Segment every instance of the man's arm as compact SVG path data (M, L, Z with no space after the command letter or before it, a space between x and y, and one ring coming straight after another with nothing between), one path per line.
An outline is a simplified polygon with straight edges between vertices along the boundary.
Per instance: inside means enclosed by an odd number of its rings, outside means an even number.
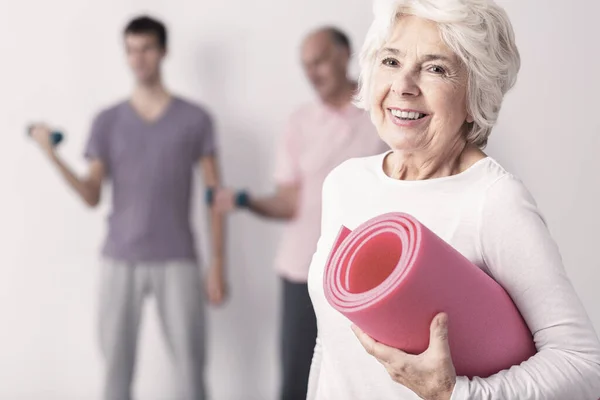
M213 261L222 263L224 259L224 218L221 214L216 212L214 207L210 207L209 211L210 215L210 227L212 235L212 253ZM219 188L221 184L217 160L215 156L206 156L201 158L200 163L206 187L215 188Z
M71 187L75 190L88 206L93 207L97 206L100 200L102 184L105 174L105 167L101 160L97 159L91 160L87 176L83 177L78 177L73 171L61 158L55 151L50 139L51 131L48 127L42 125L38 125L32 128L31 134L34 139L40 146L50 160L57 168L63 177Z
M206 283L207 283L207 292L210 302L217 305L222 303L225 299L226 294L225 275L225 245L224 216L217 211L216 207L211 205L209 209L212 252L212 260ZM205 156L200 159L200 163L203 175L205 186L211 188L219 188L221 183L217 159L215 156Z
M290 220L296 217L299 200L300 184L279 184L276 191L272 196L256 197L244 191L239 192L229 189L220 189L215 186L213 205L214 210L222 214L231 212L236 208L245 208L257 215L265 218L281 220ZM240 202L240 198L245 199Z
M248 200L248 209L254 213L265 218L285 220L293 219L296 215L298 206L298 199L300 190L300 186L297 184L288 184L284 185L279 185L275 193L271 196L257 197L250 196Z
M248 194L244 206L256 215L271 219L288 220L295 218L300 200L300 194L302 178L302 174L299 160L302 147L301 143L302 137L300 127L301 121L296 117L292 117L288 122L284 133L279 142L276 153L275 168L275 180L277 184L276 190L273 195L261 197Z

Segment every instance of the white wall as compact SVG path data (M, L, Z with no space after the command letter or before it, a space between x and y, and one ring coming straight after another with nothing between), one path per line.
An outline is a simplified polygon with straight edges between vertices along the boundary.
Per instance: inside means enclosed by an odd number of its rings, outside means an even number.
M269 190L274 141L291 109L311 96L298 64L298 43L306 30L322 23L336 23L350 32L358 47L370 22L370 1L362 0L247 1L123 0L26 0L18 2L0 1L0 121L3 128L0 171L0 400L97 400L102 370L95 337L98 252L105 230L106 205L98 212L85 209L22 133L26 122L40 118L62 126L69 135L61 153L78 168L84 170L81 153L92 116L98 109L126 95L131 86L120 43L120 31L130 17L145 10L167 21L171 30L171 54L165 71L169 86L175 91L210 106L218 121L225 176L230 185ZM600 123L597 117L600 61L593 32L600 5L589 1L502 1L513 20L524 63L517 87L507 98L499 125L487 151L524 179L540 204L563 254L566 267L595 324L600 331L600 308L597 292L600 282L600 263L595 254L598 238L600 192L598 174L600 167ZM215 400L274 400L277 386L277 281L270 270L279 227L242 215L231 218L229 253L233 297L227 308L211 313L209 381ZM152 307L148 307L144 316L136 389L141 399L172 399L173 374ZM195 219L202 229L202 214Z

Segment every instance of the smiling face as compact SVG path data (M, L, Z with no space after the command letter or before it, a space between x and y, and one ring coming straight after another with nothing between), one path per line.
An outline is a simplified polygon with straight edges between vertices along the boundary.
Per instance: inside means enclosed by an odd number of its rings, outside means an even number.
M468 123L474 120L467 114L467 71L453 52L442 40L438 28L434 22L413 16L403 16L398 19L388 40L378 52L372 78L371 117L381 137L392 149L411 152L425 150L435 153L441 153L449 146L463 139Z

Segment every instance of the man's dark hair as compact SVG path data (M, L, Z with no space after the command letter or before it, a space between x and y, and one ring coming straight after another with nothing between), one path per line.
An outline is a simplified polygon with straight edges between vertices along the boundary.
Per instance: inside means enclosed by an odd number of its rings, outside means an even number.
M331 35L331 38L334 44L343 48L347 50L349 54L352 54L351 42L347 34L341 30L335 27L329 27L325 30Z
M140 16L130 21L127 25L124 31L124 35L133 34L150 34L156 36L159 46L164 50L167 46L167 30L164 24L157 20L147 16Z

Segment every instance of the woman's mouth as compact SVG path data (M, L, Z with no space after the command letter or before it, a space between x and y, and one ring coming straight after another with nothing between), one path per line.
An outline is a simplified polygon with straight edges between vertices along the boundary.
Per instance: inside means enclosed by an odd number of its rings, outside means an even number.
M427 114L421 112L415 111L410 110L410 111L406 110L394 109L389 109L390 113L395 117L401 120L408 121L413 121L421 119L427 116Z

